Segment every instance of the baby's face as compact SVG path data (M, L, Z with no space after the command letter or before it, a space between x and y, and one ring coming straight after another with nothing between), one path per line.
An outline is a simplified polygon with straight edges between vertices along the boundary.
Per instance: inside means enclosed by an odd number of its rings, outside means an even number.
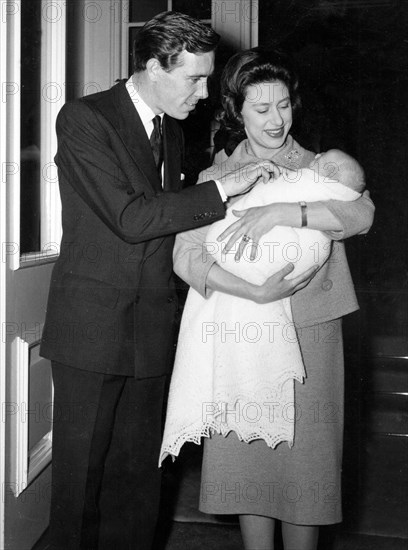
M317 171L319 175L326 177L330 179L339 179L339 172L341 163L344 161L344 154L340 151L334 149L326 152L322 153L316 155L314 160L309 164L309 168Z

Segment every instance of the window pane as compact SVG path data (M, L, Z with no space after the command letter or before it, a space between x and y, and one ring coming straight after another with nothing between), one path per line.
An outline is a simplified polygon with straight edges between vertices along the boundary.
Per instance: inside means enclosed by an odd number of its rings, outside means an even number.
M66 102L85 95L85 88L83 80L83 42L77 38L81 36L84 14L82 5L75 0L67 3L66 45L66 84L65 88L66 98Z
M174 11L185 13L198 19L211 19L211 0L173 0L172 6Z
M21 191L20 214L20 253L26 253L40 250L40 146L40 136L41 64L41 0L23 0L21 4Z
M149 20L160 12L167 11L167 0L131 0L129 4L129 22L144 22Z

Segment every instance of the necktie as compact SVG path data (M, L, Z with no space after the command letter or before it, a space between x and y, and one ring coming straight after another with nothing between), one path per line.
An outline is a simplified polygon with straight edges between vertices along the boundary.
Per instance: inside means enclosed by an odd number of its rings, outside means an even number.
M163 142L161 130L161 118L158 114L152 121L154 126L152 133L150 137L150 142L155 162L158 172L161 181L161 169L163 161Z

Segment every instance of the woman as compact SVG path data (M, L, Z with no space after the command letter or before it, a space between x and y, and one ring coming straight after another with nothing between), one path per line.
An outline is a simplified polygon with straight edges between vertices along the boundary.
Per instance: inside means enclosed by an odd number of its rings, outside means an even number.
M207 230L194 230L177 236L174 254L175 272L203 296L215 291L242 297L258 303L274 302L292 294L292 309L306 373L305 385L296 384L295 405L290 413L296 418L295 439L292 447L282 444L271 450L263 440L242 443L232 431L228 436L213 435L204 441L200 511L213 514L238 514L245 548L270 550L273 546L275 520L281 520L285 549L314 550L317 546L318 526L341 522L341 489L340 484L343 420L343 358L341 318L358 308L342 240L350 236L368 231L372 222L374 207L366 191L359 199L351 203L335 201L315 202L300 206L296 203L277 203L250 209L221 235L222 239L229 235L228 251L239 241L237 256L241 255L249 240L256 242L275 225L310 228L326 232L334 241L330 258L311 281L293 283L284 278L293 267L288 266L259 286L252 285L227 272L208 257L203 262L202 247ZM289 134L299 103L296 78L285 56L256 48L234 55L226 65L221 83L224 125L237 134L245 132L246 137L225 161L210 168L205 174L215 178L250 160L267 159L292 169L307 167L314 158L314 154L303 149Z

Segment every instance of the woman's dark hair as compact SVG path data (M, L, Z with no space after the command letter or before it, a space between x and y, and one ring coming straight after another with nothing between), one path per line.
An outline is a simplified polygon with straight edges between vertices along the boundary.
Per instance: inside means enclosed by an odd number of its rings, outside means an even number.
M290 58L282 52L264 50L260 48L253 48L235 54L228 60L221 77L221 101L223 109L218 118L227 131L239 142L245 137L244 126L241 114L242 107L246 96L247 88L252 85L277 81L282 82L288 89L294 118L301 104L298 92L298 81Z
M138 33L133 46L133 67L135 72L145 71L147 61L152 58L157 59L164 70L170 70L177 65L180 53L185 50L190 53L197 54L206 53L215 50L221 37L215 31L198 20L187 15L173 11L167 11L159 14L145 24Z

